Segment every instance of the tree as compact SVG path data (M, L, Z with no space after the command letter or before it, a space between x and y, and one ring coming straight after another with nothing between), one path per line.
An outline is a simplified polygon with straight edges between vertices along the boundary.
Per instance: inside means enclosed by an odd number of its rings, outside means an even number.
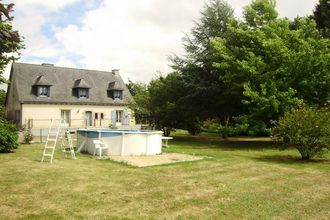
M212 0L206 5L201 13L201 17L195 24L191 31L190 35L185 36L183 45L185 50L185 56L181 57L175 56L171 58L172 62L172 66L176 71L182 75L184 91L181 95L183 98L182 104L186 104L184 108L189 109L191 118L188 120L196 124L203 119L218 117L223 119L224 123L227 123L230 115L234 114L238 108L232 104L234 104L230 98L221 98L227 95L222 92L224 87L226 86L223 82L219 80L220 72L212 66L212 63L210 58L211 50L210 42L216 37L225 37L227 33L227 25L234 17L234 12L228 3L222 0Z
M330 37L330 1L328 0L319 0L319 3L317 4L313 13L314 16L313 16L316 22L318 28L324 37Z
M0 118L4 118L5 116L4 104L6 95L6 92L5 91L0 89Z
M302 107L298 109L294 109L289 112L285 113L283 117L280 118L276 126L272 132L272 138L276 141L282 143L282 150L293 146L298 149L302 157L302 159L307 160L313 157L318 156L323 154L330 149L330 112L324 109L320 110L308 107Z
M251 121L257 122L262 127L271 127L270 121L275 120L287 111L303 102L313 105L323 106L330 94L330 74L329 70L330 44L328 39L322 39L319 35L313 20L309 18L303 18L297 19L294 30L291 22L287 19L278 19L274 0L256 0L244 9L244 20L240 22L234 21L230 23L226 37L217 38L212 41L213 51L213 66L223 74L219 77L226 86L223 94L229 94L230 99L238 102L232 106L237 106L242 102L246 107L247 111L241 111L241 115L246 113Z
M3 118L0 118L0 152L9 152L15 149L17 149L18 145L18 140L17 129L15 125L9 121Z
M1 47L0 54L0 84L6 82L6 81L3 76L1 76L7 64L10 62L18 59L17 55L19 55L18 51L24 47L22 41L22 40L17 31L14 31L10 22L13 18L8 14L12 11L13 5L13 4L6 5L0 2L0 49Z
M23 44L18 32L13 30L10 21L14 18L10 16L10 12L11 12L14 4L6 5L0 2L0 84L6 82L5 78L2 75L5 68L7 64L11 61L18 59L17 55L19 55L19 50L23 48ZM3 109L2 107L0 115L0 152L7 152L17 148L18 144L18 139L17 130L14 124L1 117L5 114L3 114ZM0 93L3 99L3 92Z
M134 112L135 119L137 123L147 124L153 124L153 120L151 116L150 107L150 97L148 89L148 86L142 83L135 83L130 80L129 79L129 83L126 85L134 99L134 102L130 103L129 106Z

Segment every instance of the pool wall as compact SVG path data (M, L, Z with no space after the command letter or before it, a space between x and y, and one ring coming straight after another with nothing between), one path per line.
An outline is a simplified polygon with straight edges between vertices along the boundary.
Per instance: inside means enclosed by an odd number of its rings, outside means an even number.
M153 155L160 154L162 149L162 131L140 131L132 130L134 131L124 130L108 130L86 129L77 129L77 146L81 146L84 142L83 150L93 155L95 149L93 141L98 139L107 144L109 149L102 152L102 155L119 155L123 156L140 155Z

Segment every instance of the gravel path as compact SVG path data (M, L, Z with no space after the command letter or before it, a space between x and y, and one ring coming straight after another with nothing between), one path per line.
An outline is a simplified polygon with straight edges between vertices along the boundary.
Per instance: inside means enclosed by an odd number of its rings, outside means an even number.
M159 165L164 164L174 163L188 161L192 161L201 160L204 158L203 157L184 154L174 153L163 153L159 155L143 156L110 156L109 158L112 160L120 162L124 162L130 165L138 167L143 167Z

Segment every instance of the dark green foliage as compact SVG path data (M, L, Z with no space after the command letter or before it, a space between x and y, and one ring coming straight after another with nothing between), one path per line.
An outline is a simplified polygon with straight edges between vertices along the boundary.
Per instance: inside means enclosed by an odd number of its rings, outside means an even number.
M6 93L5 91L0 89L0 118L4 118L5 114L5 105L4 107L5 101Z
M16 127L15 124L12 123L2 118L0 118L0 152L9 152L15 149L17 149L18 145L18 132Z
M153 119L152 121L150 110L150 98L148 89L147 85L146 85L142 83L135 83L131 81L127 84L127 86L134 99L134 102L129 104L130 108L134 110L134 114L136 122L140 124L152 124Z
M166 77L160 77L154 80L148 85L136 85L129 87L136 100L136 117L144 118L167 134L174 128L185 129L194 134L199 132L203 121L214 118L218 124L214 131L222 136L245 135L270 135L271 121L276 120L286 112L304 103L313 106L323 106L330 98L330 40L322 37L316 27L315 21L311 17L296 18L293 22L286 18L278 18L274 0L255 0L244 9L244 17L242 21L236 20L233 15L233 9L225 2L221 0L211 0L201 13L201 17L192 29L191 34L186 36L184 40L185 55L181 57L176 56L172 57L172 67L177 71Z
M287 19L278 19L273 0L256 0L245 8L243 22L230 22L226 37L219 37L212 41L214 66L221 74L220 79L228 87L224 87L224 94L230 94L226 97L221 95L218 99L229 99L236 103L232 107L244 104L246 108L240 108L238 114L248 116L249 124L257 130L271 128L270 120L275 120L287 111L303 102L312 105L322 106L330 96L330 41L320 37L313 20L309 18L299 18L295 20L294 25Z
M328 0L319 0L319 2L316 6L314 12L314 18L316 22L318 28L324 37L330 37L330 1Z
M283 117L280 118L277 125L273 129L272 134L272 138L277 141L282 143L283 149L293 146L298 149L303 159L309 159L323 154L330 149L330 112L324 109L322 110L318 110L314 108L306 107L302 107L298 109L294 109L289 112L285 113Z
M30 129L25 129L23 133L24 143L29 144L30 144L34 137Z
M19 54L18 51L24 47L22 43L22 41L17 31L14 31L11 24L8 20L0 20L0 49L1 47L0 55L0 83L4 83L6 81L5 80L1 75L3 73L4 69L9 62L12 61L17 60L17 54ZM2 2L0 7L4 7ZM0 12L0 15L2 15L2 12Z
M211 54L211 40L217 37L224 37L227 33L227 25L234 17L234 12L228 3L222 0L212 0L206 5L201 13L201 17L195 24L191 31L191 35L186 35L183 45L185 49L185 56L181 57L176 56L172 57L172 67L182 75L183 85L185 89L181 96L186 109L189 109L191 118L188 120L195 121L204 120L208 118L222 118L224 119L233 114L238 109L237 106L233 106L232 99L228 98L228 94L223 94L224 88L226 85L221 81L219 81L219 73L212 65L210 54Z
M13 19L9 14L11 9L13 5L9 7L5 7L3 3L0 3L0 7L3 9L0 13L0 84L8 82L2 75L4 70L6 66L9 62L14 61L18 59L17 55L19 55L18 51L24 47L21 39L17 31L14 31L10 22L8 21ZM1 91L0 96L0 152L9 152L18 147L18 136L16 126L12 123L3 118L4 114L4 110L3 103L5 96L3 91ZM6 16L7 20L4 19Z
M271 132L271 130L261 121L254 121L250 119L248 115L241 115L243 116L235 117L233 118L233 122L229 125L221 125L221 123L217 120L208 120L203 123L202 130L209 133L214 133L218 134L223 137L246 136L244 135L255 136L269 136Z

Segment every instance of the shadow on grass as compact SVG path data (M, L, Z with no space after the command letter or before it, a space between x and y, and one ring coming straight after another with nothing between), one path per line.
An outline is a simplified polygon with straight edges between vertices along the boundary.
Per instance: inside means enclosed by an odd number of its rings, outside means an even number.
M16 151L14 150L0 150L0 154L5 154L16 153Z
M200 149L211 149L218 148L226 151L245 150L252 150L261 151L265 149L278 149L279 145L267 138L243 137L234 138L230 138L224 139L220 137L216 137L194 136L176 136L173 143L179 144L185 146L189 146L193 148Z
M326 164L330 164L330 159L321 158L306 160L302 160L301 157L285 155L263 155L265 156L252 157L252 159L264 162L276 163L285 164Z

